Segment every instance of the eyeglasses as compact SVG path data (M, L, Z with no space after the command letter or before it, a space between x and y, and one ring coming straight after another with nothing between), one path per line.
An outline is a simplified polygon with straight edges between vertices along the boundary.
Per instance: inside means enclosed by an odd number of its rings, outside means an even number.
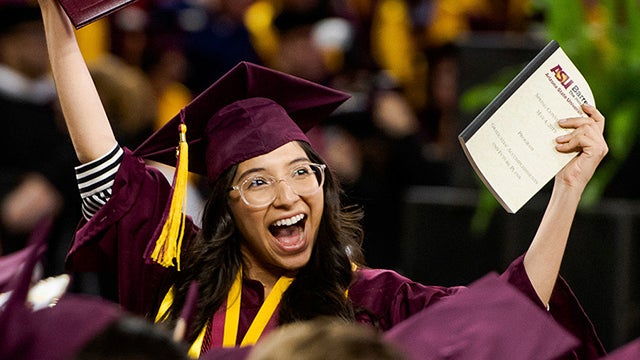
M314 194L323 186L326 164L305 163L295 167L287 177L279 179L269 175L263 174L255 175L245 179L239 184L231 188L239 192L244 203L252 207L265 207L271 204L277 198L277 191L276 186L278 182L285 181L292 191L299 196L309 196Z

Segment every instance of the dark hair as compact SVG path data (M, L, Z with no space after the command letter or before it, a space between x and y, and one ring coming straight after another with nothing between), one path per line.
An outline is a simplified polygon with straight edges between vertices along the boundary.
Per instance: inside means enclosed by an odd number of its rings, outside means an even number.
M186 347L182 344L175 342L167 330L136 316L123 316L110 325L83 346L81 350L74 356L74 360L105 360L116 359L159 360L165 359L172 360L189 359Z
M342 202L343 193L335 176L327 167L325 174L324 191L324 209L318 235L309 262L301 269L281 300L279 316L280 324L309 319L323 315L354 320L354 310L345 293L352 281L352 263L364 264L361 246L363 235L361 224L362 212L358 206L343 207ZM174 324L179 315L191 281L196 280L199 284L199 296L194 324L188 333L187 340L192 341L218 308L223 303L241 265L240 241L228 202L228 192L238 167L233 166L222 174L213 186L203 212L203 227L198 237L183 255L190 261L183 261L184 269L177 274L175 299L167 319ZM312 162L325 163L307 142L298 142Z

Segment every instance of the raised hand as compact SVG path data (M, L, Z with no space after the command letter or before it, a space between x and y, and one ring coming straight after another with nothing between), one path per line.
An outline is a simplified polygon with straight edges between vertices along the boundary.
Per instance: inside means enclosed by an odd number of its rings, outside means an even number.
M586 104L581 107L589 117L580 117L564 119L559 122L560 127L574 129L571 133L561 136L556 139L557 142L556 149L561 152L571 152L580 151L579 155L563 168L556 176L556 186L564 184L582 190L586 185L593 175L598 165L608 152L608 147L603 135L605 120L604 116L593 106Z

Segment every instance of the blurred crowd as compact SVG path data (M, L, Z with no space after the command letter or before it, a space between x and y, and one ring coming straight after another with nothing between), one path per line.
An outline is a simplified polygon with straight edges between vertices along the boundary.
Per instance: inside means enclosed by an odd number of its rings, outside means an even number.
M78 39L118 138L125 147L133 148L240 60L254 62L350 92L353 96L331 118L309 136L343 183L349 200L365 208L365 249L368 263L373 267L394 268L398 265L397 247L389 240L398 238L402 193L410 185L449 185L452 181L451 162L458 152L457 137L458 76L455 41L469 34L479 32L524 33L537 18L528 0L462 0L458 1L430 0L137 0L132 4L77 31ZM52 81L49 76L45 42L37 7L13 16L5 8L14 1L3 0L0 23L0 110L7 126L19 127L23 134L4 141L2 166L0 254L8 254L22 247L27 236L43 218L53 217L59 225L51 251L51 274L60 273L66 249L79 215L79 200L72 167L77 163L57 109ZM189 201L193 218L198 220L206 187L194 176Z

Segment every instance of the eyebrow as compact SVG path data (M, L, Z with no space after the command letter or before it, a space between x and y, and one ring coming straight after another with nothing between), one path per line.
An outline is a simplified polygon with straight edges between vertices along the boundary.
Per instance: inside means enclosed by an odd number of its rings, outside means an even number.
M266 168L260 167L256 168L252 168L245 171L238 177L238 181L239 181L254 173L258 173L264 171L266 171ZM309 158L304 157L300 157L293 160L288 163L287 166L293 165L298 163L307 162L311 162Z

